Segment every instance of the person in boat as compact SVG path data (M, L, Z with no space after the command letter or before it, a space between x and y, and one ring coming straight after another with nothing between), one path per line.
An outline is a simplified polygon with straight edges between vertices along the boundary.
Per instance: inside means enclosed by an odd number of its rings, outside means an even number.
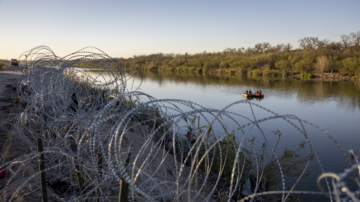
M248 95L249 93L251 96L252 93L250 88Z
M248 90L246 90L245 94L248 94Z
M259 91L256 91L256 94L259 94Z
M262 92L263 91L259 90L259 94L262 94Z

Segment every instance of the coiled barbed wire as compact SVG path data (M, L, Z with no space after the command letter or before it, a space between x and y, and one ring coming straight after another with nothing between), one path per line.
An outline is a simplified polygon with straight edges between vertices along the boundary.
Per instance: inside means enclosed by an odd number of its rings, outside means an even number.
M129 185L129 201L286 201L290 198L299 199L301 194L314 194L327 196L330 201L359 201L359 190L351 191L346 185L344 179L353 172L355 181L360 188L359 176L360 166L356 155L352 150L350 159L332 136L319 127L293 115L280 115L259 105L244 100L233 103L221 109L207 108L190 101L175 99L158 99L137 90L126 92L127 84L136 73L126 73L115 60L97 48L85 48L64 57L57 56L48 46L38 46L24 53L19 58L25 61L23 68L23 77L18 86L17 92L25 110L7 122L11 125L12 135L33 151L3 164L0 167L11 173L2 192L3 201L23 200L41 201L41 195L37 157L41 154L45 156L46 173L50 196L53 201L117 201L119 196L120 181L125 180ZM313 127L331 139L340 150L349 163L349 168L341 174L326 173L304 124ZM277 147L281 136L287 135L278 130L271 132L279 137L274 147L268 132L262 125L273 120L281 120L303 135L305 142L300 144L299 150L278 151ZM294 189L301 179L307 175L307 170L314 157L323 174L318 178L319 191L300 191ZM253 116L248 117L231 109L235 106L251 109ZM272 115L265 118L257 119L252 108L257 108ZM44 152L36 152L36 138L42 138L44 145ZM263 144L255 144L252 134L255 130L263 139ZM286 179L292 173L296 173L296 181L289 185ZM246 196L243 190L249 185L250 179L254 179ZM300 153L306 146L309 151ZM95 69L82 68L91 66Z

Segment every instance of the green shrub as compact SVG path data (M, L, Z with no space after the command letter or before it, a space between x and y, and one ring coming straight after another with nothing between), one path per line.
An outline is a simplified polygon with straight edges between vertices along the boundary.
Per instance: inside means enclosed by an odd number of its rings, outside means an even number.
M285 60L282 60L275 62L274 67L275 65L275 68L283 72L286 72L289 68L290 70L290 65L289 61Z
M278 77L284 77L285 73L277 72L275 76Z
M308 73L302 73L301 76L302 79L311 79L312 78L312 74Z
M0 63L0 69L2 69L8 66L8 64L2 63Z
M353 76L351 79L352 82L357 83L359 82L360 84L360 76Z
M167 71L171 71L171 72L175 70L176 69L170 66L164 66L164 70Z
M355 57L350 57L352 58L347 58L342 61L343 66L342 71L344 73L348 73L348 74L353 76L354 75L358 72L360 72L360 63L359 59Z
M238 72L243 75L246 75L248 73L247 69L243 68L238 68L237 71Z
M151 71L158 71L158 67L151 64L148 66L148 70Z
M194 67L193 67L189 67L188 70L190 72L194 72L198 69Z
M261 70L257 69L253 70L252 71L252 76L258 76L262 75L262 74Z
M269 70L267 69L263 71L262 74L264 76L272 76L272 72Z

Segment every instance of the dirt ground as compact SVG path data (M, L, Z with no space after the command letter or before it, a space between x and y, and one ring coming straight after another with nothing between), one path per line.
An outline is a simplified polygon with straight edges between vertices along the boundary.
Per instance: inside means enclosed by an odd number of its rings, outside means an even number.
M3 70L0 70L0 98L9 98L14 99L18 97L16 91L12 87L15 86L20 79L22 75L20 72L16 71L16 69L14 68L7 68ZM8 117L10 113L12 113L14 105L15 105L12 100L6 101L0 99L0 121L2 121ZM11 85L11 87L5 87L8 85Z
M18 97L16 89L13 89L22 77L22 74L17 67L8 67L0 70L0 165L11 160L15 158L23 155L29 151L26 147L17 141L3 130L3 126L11 116L21 111L21 107L19 103L14 103L14 99ZM2 195L1 191L5 186L10 173L6 170L6 177L0 179L0 201L2 201ZM18 197L15 201L19 201Z

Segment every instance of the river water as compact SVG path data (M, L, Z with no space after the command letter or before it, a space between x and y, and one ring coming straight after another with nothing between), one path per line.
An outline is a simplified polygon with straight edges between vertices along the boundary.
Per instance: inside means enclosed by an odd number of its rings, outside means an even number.
M231 103L246 99L241 96L246 89L250 89L254 92L260 88L266 96L261 100L254 99L250 101L279 114L291 114L319 126L328 132L340 145L348 156L348 149L353 149L360 155L360 85L356 85L351 82L341 81L303 80L294 79L254 78L235 76L225 76L182 73L161 73L148 72L137 75L134 86L143 80L139 90L160 99L170 98L188 100L207 107L221 109ZM344 157L333 141L328 136L311 126L307 125L306 130L325 172L332 172L339 173L349 166ZM293 147L306 139L293 128L282 120L274 120L264 124L263 128L270 132L278 128L283 134L279 144L280 148ZM309 166L310 177L302 179L294 190L305 189L309 191L318 191L316 180L321 173L321 168L314 158ZM231 109L251 117L248 105L241 105ZM253 109L258 119L269 116L266 111ZM326 200L322 197L308 196L304 198L313 201ZM291 181L286 187L292 185ZM350 187L354 185L350 182Z
M265 95L264 99L258 100L249 100L249 102L254 103L281 115L291 114L318 126L327 131L348 156L348 150L352 149L360 155L360 85L356 85L351 82L341 81L333 81L263 78L264 77L251 78L236 76L228 76L182 73L166 73L145 72L135 76L134 85L130 81L127 87L129 91L134 90L142 83L138 90L159 99L165 99L169 98L187 100L211 108L221 109L234 102L246 99L241 95L245 90L250 89L254 92L260 88ZM309 168L310 176L300 180L294 190L319 191L316 180L322 171L340 173L349 166L340 150L330 137L311 125L305 124L304 127L320 161L321 167L315 157L311 162ZM280 130L282 134L277 151L281 152L286 148L295 149L300 142L307 140L293 126L280 119L276 119L262 123L261 127L268 136L270 142L275 143L277 139L270 131ZM229 109L248 117L254 119L248 104L240 104ZM270 113L259 108L253 108L256 119L270 117ZM306 201L330 201L323 196L309 195L305 197ZM294 179L286 179L286 187L291 187L294 183ZM258 139L260 145L263 141L256 131L251 134ZM356 189L350 175L348 183L351 188Z

